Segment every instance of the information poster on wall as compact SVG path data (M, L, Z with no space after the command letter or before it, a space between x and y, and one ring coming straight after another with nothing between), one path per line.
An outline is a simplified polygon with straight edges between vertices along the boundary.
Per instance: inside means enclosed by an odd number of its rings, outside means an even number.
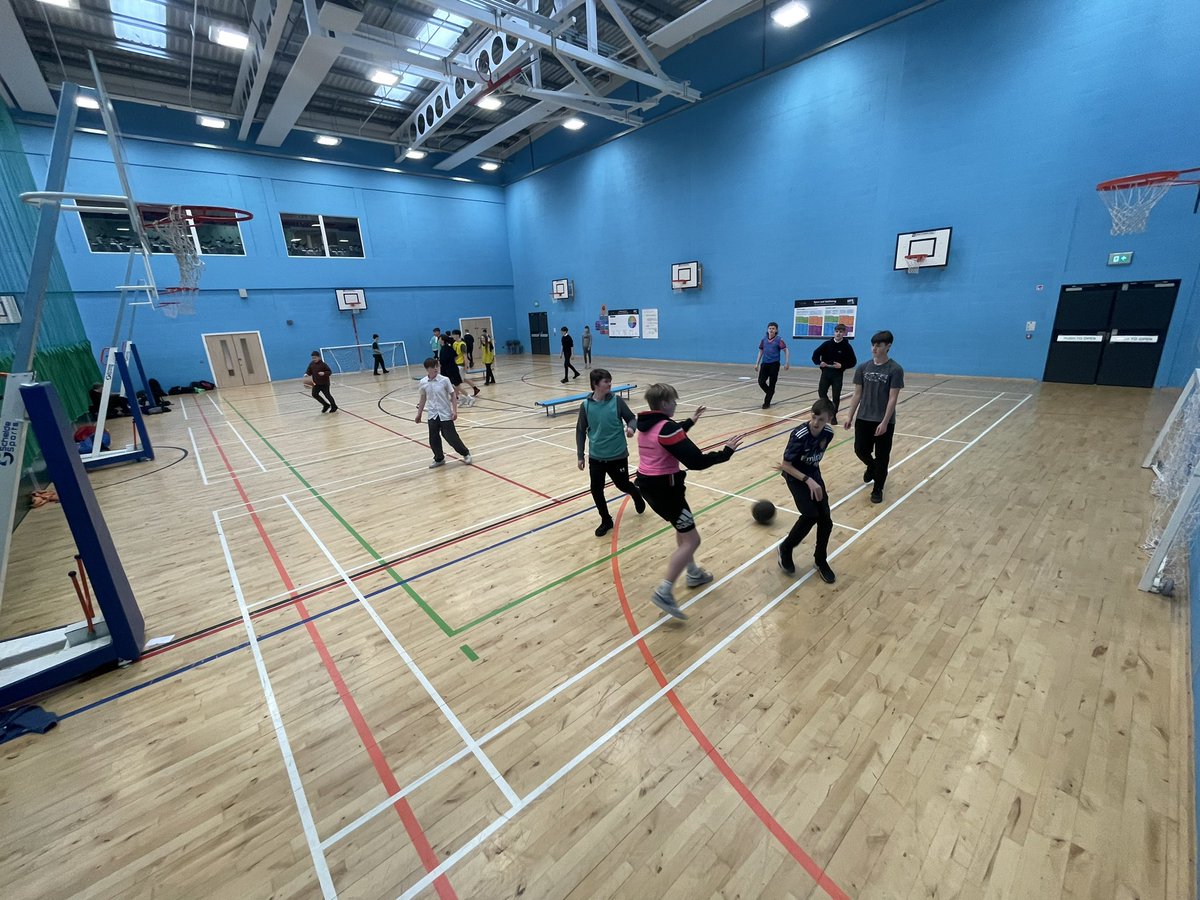
M845 325L847 329L847 337L852 338L856 335L857 297L845 298L798 300L794 301L794 315L793 338L802 338L827 339L833 337L835 327L840 324Z
M609 336L615 338L637 338L641 336L641 311L637 309L627 309L623 310L610 310L608 322L609 328Z
M642 335L644 339L658 339L659 335L658 330L658 309L642 309Z

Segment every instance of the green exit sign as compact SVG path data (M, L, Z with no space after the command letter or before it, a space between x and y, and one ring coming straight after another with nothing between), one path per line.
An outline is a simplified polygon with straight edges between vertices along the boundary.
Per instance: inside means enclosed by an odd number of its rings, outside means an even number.
M1113 252L1109 254L1107 265L1112 266L1127 265L1131 264L1134 255L1132 251L1125 251L1123 252Z

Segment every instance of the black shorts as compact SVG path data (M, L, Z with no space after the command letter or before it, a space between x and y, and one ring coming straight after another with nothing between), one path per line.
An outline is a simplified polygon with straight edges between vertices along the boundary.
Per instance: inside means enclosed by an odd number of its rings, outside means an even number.
M445 373L452 385L457 386L462 384L463 380L459 368L456 366Z
M685 493L685 483L686 473L682 471L671 475L638 475L637 484L646 502L656 514L672 525L677 532L682 533L693 531L696 527L693 515L687 503Z

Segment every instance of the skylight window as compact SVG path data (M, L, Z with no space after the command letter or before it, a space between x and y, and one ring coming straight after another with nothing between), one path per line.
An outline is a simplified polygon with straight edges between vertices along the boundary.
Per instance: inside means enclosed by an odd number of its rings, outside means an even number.
M395 84L391 86L382 85L375 90L374 96L381 105L400 108L424 79L420 76L406 73L399 77Z
M113 21L113 30L117 46L127 51L163 58L170 58L167 52L166 11L165 3L152 0L109 0Z
M432 47L447 51L452 48L461 36L463 32L470 24L470 20L437 8L433 15L433 19L425 23L415 38L419 43L428 47Z

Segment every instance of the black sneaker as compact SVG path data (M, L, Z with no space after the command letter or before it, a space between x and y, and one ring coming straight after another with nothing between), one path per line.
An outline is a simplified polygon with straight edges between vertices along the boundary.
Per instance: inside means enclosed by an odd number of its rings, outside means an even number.
M612 519L604 519L595 530L595 535L599 537L603 536L611 530L614 524Z
M868 463L864 471L863 480L864 483L869 483L874 480L873 463Z
M781 544L777 551L777 562L780 569L787 575L794 575L796 570L792 559L790 553L786 554Z
M566 384L567 382L568 384L568 380L567 378L563 378L560 383Z
M870 497L870 501L877 504L882 503L883 498L882 491L876 490L871 493Z
M816 570L823 581L829 584L835 583L836 579L836 575L830 567L827 562L816 562L815 565Z
M646 503L642 496L639 495L634 497L634 502L636 513L639 515L643 514L646 508Z
M761 408L764 409L769 409L771 405L769 401L764 401Z

